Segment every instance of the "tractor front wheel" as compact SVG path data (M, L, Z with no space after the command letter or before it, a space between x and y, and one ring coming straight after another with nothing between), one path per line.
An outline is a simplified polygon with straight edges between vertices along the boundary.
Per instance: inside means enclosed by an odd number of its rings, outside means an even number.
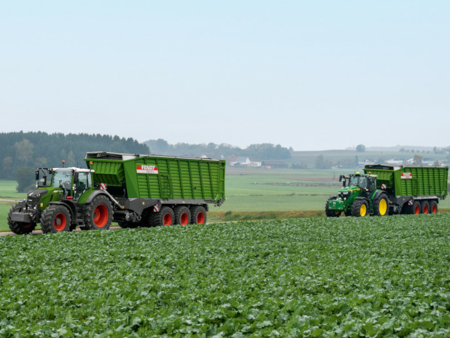
M85 227L86 229L95 230L108 230L111 224L113 216L113 209L110 201L105 195L100 195L95 197L91 203L87 204L84 217Z
M13 212L20 212L24 207L24 203L18 203L11 208L8 214L7 221L10 229L13 233L18 234L28 234L32 232L35 228L36 227L36 223L28 223L12 221L11 217Z
M62 232L71 231L71 216L70 212L68 208L62 205L51 205L46 208L42 214L41 221L41 228L44 233L55 233Z
M364 217L369 215L369 205L367 201L363 199L356 199L352 207L352 216L357 217Z
M374 214L378 216L385 216L389 214L389 202L388 198L386 194L382 193L381 195L374 200L373 205L374 210Z

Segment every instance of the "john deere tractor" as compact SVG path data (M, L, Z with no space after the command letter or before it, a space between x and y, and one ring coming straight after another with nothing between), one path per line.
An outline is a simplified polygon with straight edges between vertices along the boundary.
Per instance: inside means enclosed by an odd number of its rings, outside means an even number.
M368 215L373 215L384 216L389 214L389 206L390 202L386 191L381 189L377 189L377 176L368 174L366 175L358 173L347 176L341 175L339 181L343 181L343 186L339 191L338 195L330 197L326 203L325 212L328 217L338 217L343 213L348 216L364 217Z

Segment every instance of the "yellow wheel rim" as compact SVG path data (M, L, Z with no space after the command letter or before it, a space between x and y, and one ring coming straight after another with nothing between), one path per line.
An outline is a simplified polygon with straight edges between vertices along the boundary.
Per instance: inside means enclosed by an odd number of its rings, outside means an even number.
M379 205L379 211L380 215L385 215L387 211L387 204L386 199L383 198L380 202Z
M365 216L367 212L367 208L365 204L362 204L360 208L360 213L361 217L364 217Z
M336 210L334 213L336 214L334 215L339 215L340 213L341 212Z

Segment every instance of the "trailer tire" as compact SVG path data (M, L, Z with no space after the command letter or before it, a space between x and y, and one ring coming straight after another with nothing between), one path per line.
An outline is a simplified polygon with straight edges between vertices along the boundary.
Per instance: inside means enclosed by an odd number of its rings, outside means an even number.
M179 224L184 226L191 223L191 213L189 209L185 206L177 206L174 210L174 214L175 220L174 222L175 224Z
M36 227L36 223L29 223L12 221L11 218L13 212L15 212L19 211L24 207L24 203L19 203L12 206L8 214L7 221L10 229L13 233L18 234L28 234L32 232L35 228Z
M405 210L404 211L405 214L420 214L421 212L421 205L419 201L414 201L412 205L408 205L410 204L404 206Z
M191 223L194 224L201 225L206 224L207 219L207 215L206 210L203 206L194 206L191 212Z
M53 233L66 232L71 231L71 216L70 212L68 208L62 205L50 205L42 212L41 223L41 228L44 233Z
M389 214L389 201L388 196L384 193L382 193L375 199L373 203L374 213L377 216L385 216Z
M106 196L102 195L98 195L93 199L91 203L87 204L85 209L84 220L86 226L86 230L108 230L111 224L113 216L113 209L110 200Z
M327 201L325 207L325 212L327 217L339 217L341 213L341 211L337 210L333 210L329 209L329 202L336 199L337 197L335 196L331 196Z
M151 226L159 226L163 225L166 226L170 226L174 224L174 221L175 217L173 209L167 206L165 206L161 208L159 212L154 213L150 214L150 218L149 218Z
M427 200L423 200L422 202L421 200L421 213L425 214L429 214L430 212L430 205L428 201Z
M369 215L369 206L368 202L364 199L356 199L353 204L352 207L352 216L357 217L365 217Z
M433 200L431 200L430 203L430 214L436 214L438 211L438 205L437 201Z

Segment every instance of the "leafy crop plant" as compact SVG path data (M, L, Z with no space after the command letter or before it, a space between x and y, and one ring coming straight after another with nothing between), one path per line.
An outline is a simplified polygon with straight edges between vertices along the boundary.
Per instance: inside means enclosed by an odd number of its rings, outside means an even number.
M450 214L431 215L333 219L294 219L286 221L245 222L117 230L100 232L62 233L54 235L4 237L0 239L0 276L2 283L0 291L0 337L359 337L450 337L450 245Z

